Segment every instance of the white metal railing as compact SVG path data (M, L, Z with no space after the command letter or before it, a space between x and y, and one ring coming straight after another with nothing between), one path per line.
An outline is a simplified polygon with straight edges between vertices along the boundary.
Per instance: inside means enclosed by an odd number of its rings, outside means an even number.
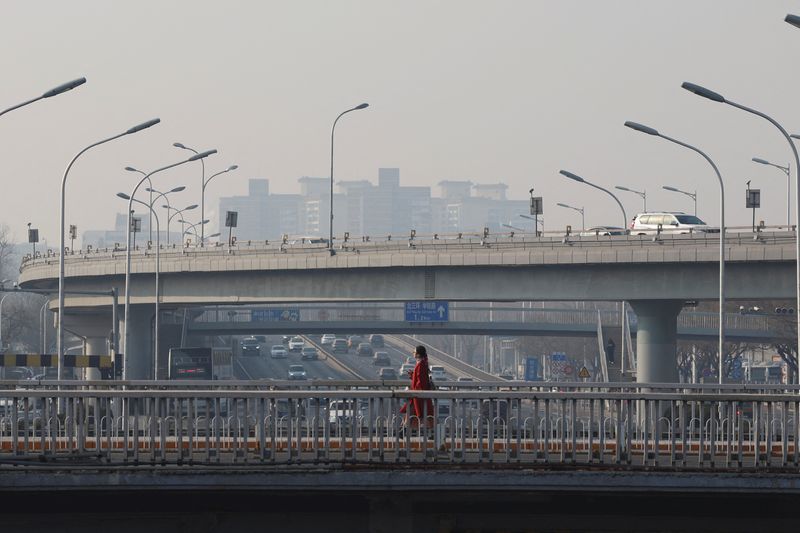
M21 389L0 391L0 459L7 462L54 458L87 462L121 464L312 463L323 462L480 464L485 463L581 465L611 465L624 468L685 468L758 470L799 467L798 428L800 424L800 394L773 390L758 394L700 387L688 393L665 387L659 392L613 391L585 388L577 392L509 390L444 390L417 392L397 389L347 390L251 390L219 389L125 390L118 388L88 391L85 382L82 390ZM400 414L400 407L416 396L433 412L407 417Z

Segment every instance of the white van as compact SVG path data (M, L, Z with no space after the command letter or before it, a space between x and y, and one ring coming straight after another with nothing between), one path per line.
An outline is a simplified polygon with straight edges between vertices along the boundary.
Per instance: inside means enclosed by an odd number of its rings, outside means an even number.
M650 213L641 213L636 215L633 220L630 227L630 233L634 235L653 235L658 233L660 225L662 233L677 233L681 234L698 233L719 233L719 228L711 228L703 221L694 215L690 215L680 212L652 212Z

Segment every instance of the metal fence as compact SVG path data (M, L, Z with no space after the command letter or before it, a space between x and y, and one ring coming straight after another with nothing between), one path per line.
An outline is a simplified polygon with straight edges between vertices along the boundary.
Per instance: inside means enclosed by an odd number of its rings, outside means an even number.
M703 388L688 393L669 388L654 392L582 388L571 392L516 390L481 390L466 388L418 392L383 387L357 390L258 390L212 389L126 390L117 389L85 390L85 384L74 384L76 390L18 389L0 391L0 462L25 462L55 459L97 464L238 464L367 463L391 465L404 463L543 465L608 465L620 468L718 469L756 470L779 469L796 470L800 464L797 445L800 422L800 395L772 388L760 394ZM413 397L432 400L420 416L407 417L399 411Z

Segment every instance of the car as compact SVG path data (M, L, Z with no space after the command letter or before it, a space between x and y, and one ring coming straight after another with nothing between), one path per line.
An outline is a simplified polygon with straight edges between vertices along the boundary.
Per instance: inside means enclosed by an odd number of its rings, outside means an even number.
M331 347L333 353L348 353L348 341L345 339L337 338L332 342Z
M382 366L386 367L391 365L391 360L387 352L380 351L374 353L372 365L377 366Z
M579 236L583 237L602 236L607 236L626 235L627 233L627 229L613 226L597 226L586 229L580 232Z
M398 375L394 368L381 368L378 372L378 378L385 380L398 380Z
M465 376L461 376L457 378L458 383L459 382L473 382L475 381L474 378Z
M372 347L369 343L362 342L357 345L356 351L356 355L372 357L374 355L374 351Z
M374 347L384 347L385 344L383 335L377 334L372 334L369 339L370 344Z
M261 346L259 342L255 336L250 336L245 338L240 341L240 348L242 356L249 355L261 355Z
M430 373L433 380L438 381L444 381L446 378L446 373L444 367L439 365L431 365L430 368Z
M336 338L337 337L333 334L324 334L321 338L321 342L322 346L331 345Z
M358 345L362 343L363 341L362 337L357 335L353 335L348 338L347 343L348 341L348 349L352 349L353 350L357 349Z
M306 360L314 360L318 359L318 352L316 348L312 346L304 346L301 351L301 359Z
M288 371L288 379L293 380L305 380L307 377L307 375L303 365L290 365Z
M410 377L408 372L413 372L415 365L413 364L405 363L399 368L399 373L401 377L406 378Z
M658 234L660 225L662 233L673 233L686 234L695 232L702 233L718 233L720 229L709 227L705 222L693 215L689 215L682 212L650 212L637 214L632 221L630 228L630 233L636 235L645 235Z
M272 358L286 358L288 355L286 348L282 345L272 345L270 352Z
M282 343L287 346L293 336L286 335L283 335L282 338Z
M298 336L293 336L290 340L288 344L289 350L291 352L300 352L304 346L305 342L302 338Z

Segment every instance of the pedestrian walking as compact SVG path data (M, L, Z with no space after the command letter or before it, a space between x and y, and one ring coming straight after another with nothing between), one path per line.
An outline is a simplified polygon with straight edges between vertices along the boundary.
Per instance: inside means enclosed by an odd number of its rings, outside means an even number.
M421 420L425 420L428 428L433 427L434 407L431 399L411 398L399 411L407 416L405 416L404 426L409 426L415 428L419 428ZM413 370L408 372L411 379L411 390L431 390L432 386L429 372L428 355L425 347L421 345L415 348L414 353L416 364Z

